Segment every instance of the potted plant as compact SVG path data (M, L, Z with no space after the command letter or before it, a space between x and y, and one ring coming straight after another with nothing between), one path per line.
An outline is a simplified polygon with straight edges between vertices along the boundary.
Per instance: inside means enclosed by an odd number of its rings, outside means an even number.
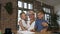
M51 19L50 30L52 30L52 32L57 32L59 30L59 26L57 20L58 17L60 17L56 14L52 14L54 15L51 15Z

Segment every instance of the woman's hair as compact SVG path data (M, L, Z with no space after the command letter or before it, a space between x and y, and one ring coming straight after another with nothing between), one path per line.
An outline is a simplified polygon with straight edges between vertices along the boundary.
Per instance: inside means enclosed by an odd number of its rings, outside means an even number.
M30 14L34 14L35 12L33 10L29 10L28 14L29 13Z
M45 14L44 10L39 10L38 9L37 14L40 13Z

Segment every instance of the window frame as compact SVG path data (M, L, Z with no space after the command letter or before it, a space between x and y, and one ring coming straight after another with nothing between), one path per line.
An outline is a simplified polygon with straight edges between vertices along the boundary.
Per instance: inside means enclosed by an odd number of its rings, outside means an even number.
M17 0L22 2L22 5L23 7L21 8L17 6L19 11L20 9L23 13L23 11L27 11L28 13L28 10L33 10L34 8L34 4L30 2L26 2L21 0ZM33 9L28 9L28 5L28 4L32 4L33 5ZM25 8L24 8L24 3L27 3L27 9ZM17 20L18 22L18 18L17 16ZM18 11L17 14L18 16ZM18 2L17 3L18 5Z
M50 22L51 24L51 9L46 7L42 7L45 8L50 9L50 13L45 12L46 15L49 15L49 20L47 20L49 24ZM46 18L44 15L44 20ZM43 10L44 10L44 9L43 8Z
M21 11L25 10L27 11L30 10L34 10L34 4L32 3L19 0L17 0L22 2L22 4L23 7L22 8L18 7L18 10L23 10ZM28 4L32 4L33 6L33 8L32 9L28 9ZM27 3L27 8L24 8L24 3Z

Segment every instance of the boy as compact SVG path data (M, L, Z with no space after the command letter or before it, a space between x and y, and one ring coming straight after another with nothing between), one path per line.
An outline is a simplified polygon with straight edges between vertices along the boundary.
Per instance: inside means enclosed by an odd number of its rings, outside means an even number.
M43 20L43 19L45 12L42 10L40 10L37 14L37 18L35 22L35 29L37 32L41 32L46 31L48 26L47 21Z

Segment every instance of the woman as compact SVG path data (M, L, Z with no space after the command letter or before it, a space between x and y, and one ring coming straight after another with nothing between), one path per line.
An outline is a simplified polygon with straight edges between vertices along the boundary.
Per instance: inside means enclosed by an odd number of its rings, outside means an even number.
M27 13L29 13L29 16L30 20L28 20L28 31L34 31L35 19L35 15L34 11L31 10Z

